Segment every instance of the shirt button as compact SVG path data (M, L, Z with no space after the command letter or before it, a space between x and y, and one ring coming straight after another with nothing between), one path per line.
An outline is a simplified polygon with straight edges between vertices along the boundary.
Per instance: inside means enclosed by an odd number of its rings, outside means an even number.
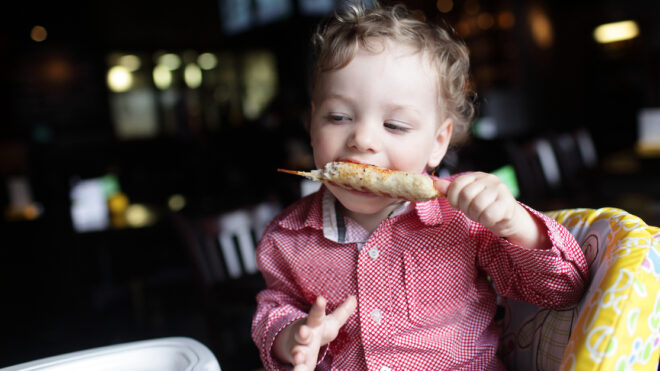
M382 366L380 369L380 371L392 371L392 369L391 368L386 366Z
M379 251L378 249L374 247L375 248L371 248L368 253L369 257L370 257L375 260L376 259L379 257Z
M382 312L378 309L374 309L371 313L370 315L372 320L377 324L381 324L380 323L382 319Z

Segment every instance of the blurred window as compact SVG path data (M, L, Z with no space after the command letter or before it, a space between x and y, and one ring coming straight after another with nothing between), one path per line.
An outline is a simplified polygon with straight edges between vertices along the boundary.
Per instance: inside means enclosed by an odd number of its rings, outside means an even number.
M220 9L223 31L228 34L234 34L246 30L250 27L252 22L251 7L251 1L241 0L219 0Z
M335 0L299 0L298 3L300 12L304 15L316 16L320 16L328 14L332 12L335 6Z
M286 18L292 14L292 8L290 0L256 0L256 11L257 21L262 24L280 20Z

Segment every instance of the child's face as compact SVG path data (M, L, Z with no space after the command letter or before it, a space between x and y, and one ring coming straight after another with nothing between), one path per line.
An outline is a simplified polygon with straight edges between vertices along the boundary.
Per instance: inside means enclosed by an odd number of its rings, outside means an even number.
M415 53L413 49L403 44L388 42L382 52L375 54L361 49L352 61L342 69L325 73L319 77L312 104L311 139L316 167L321 168L330 161L352 161L415 173L423 173L426 169L438 166L446 151L451 134L451 120L444 120L439 103L436 85L437 74L431 70L430 64L422 53ZM346 208L353 212L365 214L376 214L395 201L393 200L330 186L332 192Z

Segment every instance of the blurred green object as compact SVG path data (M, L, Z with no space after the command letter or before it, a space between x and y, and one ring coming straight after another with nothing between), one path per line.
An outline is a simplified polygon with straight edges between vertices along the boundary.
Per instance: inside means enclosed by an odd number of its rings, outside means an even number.
M109 174L102 177L101 180L106 198L109 198L121 190L119 181L117 176L113 174Z
M517 178L515 171L512 165L506 165L502 167L493 171L492 174L497 176L507 186L514 197L518 198L520 194Z

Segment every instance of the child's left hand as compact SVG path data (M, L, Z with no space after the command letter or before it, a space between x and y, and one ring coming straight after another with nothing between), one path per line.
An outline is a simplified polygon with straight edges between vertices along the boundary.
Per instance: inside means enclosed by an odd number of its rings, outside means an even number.
M512 242L527 248L547 248L542 226L518 203L505 184L495 175L479 172L465 174L458 177L451 182L441 179L435 180L436 188L445 194L449 203L455 208L460 210L471 219L483 225L495 234Z

